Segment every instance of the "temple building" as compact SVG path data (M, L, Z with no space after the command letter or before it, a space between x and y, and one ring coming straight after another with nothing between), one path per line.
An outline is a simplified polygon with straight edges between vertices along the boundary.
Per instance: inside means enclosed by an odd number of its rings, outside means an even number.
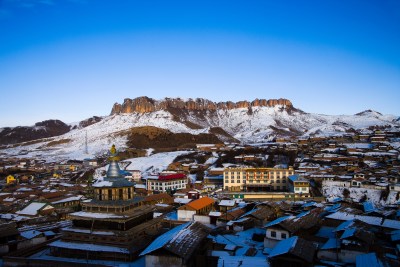
M92 185L94 189L94 198L87 202L82 202L82 211L71 213L68 218L72 220L72 226L63 229L61 239L49 244L51 256L65 258L77 258L97 260L130 261L137 257L140 251L144 249L160 231L161 227L161 218L153 219L154 206L146 205L142 205L142 198L135 196L133 183L125 179L118 164L114 145L111 150L110 162L106 176L99 179Z

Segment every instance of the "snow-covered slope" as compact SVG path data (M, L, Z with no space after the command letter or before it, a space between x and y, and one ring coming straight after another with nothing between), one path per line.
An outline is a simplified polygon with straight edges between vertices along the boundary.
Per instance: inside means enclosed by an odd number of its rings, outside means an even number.
M268 140L278 135L282 136L293 135L301 136L318 135L333 135L342 134L351 129L364 129L371 126L383 126L400 127L399 116L385 115L372 111L367 111L354 115L344 115L336 116L306 113L293 108L288 108L282 105L277 105L273 107L260 107L208 110L184 110L178 116L166 110L161 110L143 113L122 113L104 117L99 121L83 128L76 128L63 135L46 139L36 143L34 142L16 145L0 150L5 155L22 157L33 156L56 160L65 159L82 159L106 152L113 143L120 148L126 147L126 140L127 130L133 127L146 126L152 126L167 129L174 133L189 133L193 134L208 133L211 127L220 127L235 138L243 142L258 142ZM89 155L85 153L86 135Z

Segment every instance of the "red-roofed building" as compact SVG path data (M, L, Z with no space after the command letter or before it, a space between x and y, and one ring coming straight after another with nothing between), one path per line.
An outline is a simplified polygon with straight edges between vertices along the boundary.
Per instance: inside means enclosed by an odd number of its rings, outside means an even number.
M186 187L188 183L188 179L186 175L182 173L173 173L169 172L167 173L163 173L158 176L151 176L147 178L147 190L152 191L164 192L178 190L186 188Z

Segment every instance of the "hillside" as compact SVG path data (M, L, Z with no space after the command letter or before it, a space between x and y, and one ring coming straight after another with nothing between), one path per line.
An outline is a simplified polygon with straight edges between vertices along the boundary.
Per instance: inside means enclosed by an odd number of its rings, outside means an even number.
M385 128L394 131L400 131L400 123L397 116L380 114L379 112L368 110L352 115L327 115L307 113L294 107L290 101L285 99L271 100L262 100L216 103L204 99L186 100L169 98L159 101L144 97L129 100L125 99L124 104L115 104L111 111L112 115L101 117L95 117L70 125L60 124L58 137L51 131L52 135L32 136L32 140L39 138L45 139L20 143L26 139L7 141L6 134L16 128L0 128L1 140L2 144L12 145L7 148L3 147L0 151L5 156L21 156L25 155L52 158L83 158L103 153L113 143L122 148L127 147L145 148L157 146L161 148L174 147L189 147L196 143L239 142L245 143L270 141L279 136L320 136L341 135L345 133L362 132L369 132L371 128L376 127ZM159 134L152 140L148 134L141 134L140 127L156 127ZM89 154L84 154L85 150L86 136L88 145Z

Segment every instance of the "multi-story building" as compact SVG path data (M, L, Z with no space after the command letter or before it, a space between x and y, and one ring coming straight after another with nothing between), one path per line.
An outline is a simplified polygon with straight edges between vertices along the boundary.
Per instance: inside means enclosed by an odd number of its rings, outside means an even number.
M186 174L180 173L164 173L166 174L161 174L158 176L149 176L147 179L147 190L152 191L167 192L168 190L172 191L186 188L188 181Z
M305 197L308 197L310 194L310 184L309 180L305 179L305 178L298 175L292 175L289 177L289 181L288 186L289 191L299 194Z
M291 167L287 168L260 168L238 167L230 167L224 169L224 184L223 186L225 190L234 191L286 191L288 182L288 176L293 175L295 170Z

